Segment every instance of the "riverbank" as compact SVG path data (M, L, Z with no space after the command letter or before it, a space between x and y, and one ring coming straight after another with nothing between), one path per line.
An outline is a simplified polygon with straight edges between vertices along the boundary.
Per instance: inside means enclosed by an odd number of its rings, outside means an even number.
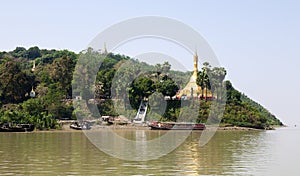
M117 125L113 124L114 125L93 125L91 130L112 129L115 130L152 130L146 124L142 125L138 124ZM217 127L207 125L207 130L214 130L216 127L219 132L220 131L259 131L270 130L274 130L277 128L271 127L267 129L259 129L247 127L231 126L219 126ZM70 128L69 125L70 124L64 124L60 127L62 128L57 130L58 131L81 131L79 130L75 130Z
M223 131L257 131L270 130L274 130L272 129L261 129L246 127L233 126L231 127L218 127L218 129L216 130Z

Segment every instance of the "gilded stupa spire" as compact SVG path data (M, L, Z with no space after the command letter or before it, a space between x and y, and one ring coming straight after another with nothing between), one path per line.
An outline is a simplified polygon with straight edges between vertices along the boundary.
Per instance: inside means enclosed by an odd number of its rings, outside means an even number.
M107 47L106 48L106 43L104 43L103 50L102 54L108 54Z
M190 97L196 97L200 94L201 90L201 88L197 85L196 80L197 82L198 70L198 55L196 49L195 52L193 56L193 61L194 67L192 76L190 77L190 81L188 83L177 95L180 97L184 95Z
M197 50L195 50L194 59L194 68L193 77L196 77L197 79L198 69L198 59Z

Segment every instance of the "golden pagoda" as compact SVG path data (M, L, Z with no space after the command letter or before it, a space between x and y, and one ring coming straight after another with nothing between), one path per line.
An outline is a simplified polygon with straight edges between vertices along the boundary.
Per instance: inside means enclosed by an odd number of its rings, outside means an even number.
M197 52L196 50L193 58L194 60L194 68L193 73L189 81L185 87L181 90L180 90L176 96L176 97L180 98L184 96L189 97L199 97L202 93L201 87L197 85L196 81L198 76L198 57ZM209 90L208 93L207 97L211 96L211 92ZM202 90L205 91L205 90L206 89ZM204 96L206 96L205 94Z

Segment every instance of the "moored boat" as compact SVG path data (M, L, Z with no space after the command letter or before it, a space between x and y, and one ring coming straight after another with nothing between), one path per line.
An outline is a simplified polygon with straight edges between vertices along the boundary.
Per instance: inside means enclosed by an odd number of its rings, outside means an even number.
M89 122L85 121L81 122L82 123L77 122L70 124L70 128L72 129L79 130L90 130L91 128L91 124Z
M14 126L10 125L12 124L6 123L8 124L2 124L0 127L0 132L30 132L34 130L35 126L32 124L18 124Z
M185 122L181 123L171 122L153 122L148 126L152 129L150 130L204 130L206 128L205 124L201 123L189 123Z

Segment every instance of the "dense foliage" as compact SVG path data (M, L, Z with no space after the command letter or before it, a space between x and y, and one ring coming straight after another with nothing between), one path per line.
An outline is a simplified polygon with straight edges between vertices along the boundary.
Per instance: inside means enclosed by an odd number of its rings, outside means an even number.
M34 123L38 129L58 128L57 119L74 119L77 113L85 114L84 110L73 108L72 101L77 95L89 103L92 99L101 114L111 116L124 115L130 119L134 118L141 99L149 99L150 104L148 116L150 120L177 121L179 116L194 117L199 122L205 122L210 115L214 121L222 120L222 124L262 128L271 125L283 125L277 118L260 105L234 89L229 81L224 82L226 71L223 67L212 68L208 63L204 63L202 69L198 74L197 84L204 89L210 91L216 100L206 100L207 92L202 92L202 99L188 100L173 99L179 89L183 88L189 79L192 73L171 70L171 65L167 62L153 66L146 63L135 60L123 55L109 53L106 57L90 48L78 54L70 51L48 50L32 47L28 49L18 46L15 50L8 52L0 52L0 123ZM226 99L225 111L223 115L219 112L222 108L218 103ZM85 85L86 89L82 92L76 85ZM222 85L226 87L226 98L221 90ZM194 111L188 111L191 107L195 108L198 102L199 108ZM30 93L33 89L36 95L32 98ZM94 72L98 73L94 76L88 75ZM117 110L116 106L124 107ZM79 71L74 74L74 70ZM92 118L100 118L96 116Z
M0 112L0 123L10 123L14 124L21 123L33 123L39 129L58 128L57 119L64 118L70 118L72 115L73 107L71 103L63 100L71 97L71 82L74 68L78 55L72 52L66 50L62 51L52 50L41 50L37 47L32 47L27 50L22 47L17 47L14 51L8 52L0 52L0 103L1 107ZM32 89L34 90L36 95L34 98L30 97L30 93ZM35 63L36 67L32 68Z

